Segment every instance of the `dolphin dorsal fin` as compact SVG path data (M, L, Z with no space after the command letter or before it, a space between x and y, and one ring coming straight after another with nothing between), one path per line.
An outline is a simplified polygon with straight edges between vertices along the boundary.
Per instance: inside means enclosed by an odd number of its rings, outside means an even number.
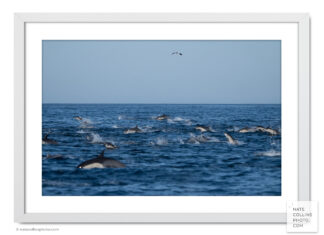
M47 138L49 134L47 134L44 136L44 140L45 140L49 139Z
M103 156L104 158L104 154L105 150L103 150L98 157L102 158Z

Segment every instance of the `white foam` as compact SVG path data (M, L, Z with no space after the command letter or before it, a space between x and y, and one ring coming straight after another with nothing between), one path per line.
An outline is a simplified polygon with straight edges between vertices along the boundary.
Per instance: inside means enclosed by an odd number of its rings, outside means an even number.
M167 119L167 122L173 124L171 123L175 123L175 121L171 119Z
M178 139L178 140L180 144L184 144L184 143L183 139L179 138Z
M232 132L230 131L235 131L236 132L240 130L240 128L236 126L231 127L233 128L227 128L227 131Z
M180 117L176 117L172 120L179 122L182 121L186 121L188 120Z
M246 143L244 141L236 140L238 146L239 145L244 145Z
M77 132L77 133L82 134L88 133L82 129L78 131Z
M81 122L80 128L93 128L92 124L94 123L89 119L85 118L83 118Z
M281 152L279 151L277 151L272 149L264 152L260 152L255 155L262 156L266 156L270 157L281 156Z
M209 142L216 142L214 143L219 142L221 141L217 138L215 137L209 137L208 143Z
M152 127L153 126L146 126L142 127L138 127L142 130L141 131L145 133L149 133L154 132L154 131Z
M205 142L214 143L221 142L218 138L214 137L207 136L201 135L199 135L197 136L192 133L190 133L189 143L190 142L196 144L200 144L201 142Z
M158 137L155 141L151 141L150 144L153 145L163 146L168 145L168 141L167 139Z
M92 120L91 120L87 118L83 118L82 121L82 123L87 124L93 124Z
M192 123L189 119L189 121L187 121L186 120L185 125L190 126L192 125Z
M226 141L228 144L234 146L232 145L237 146L244 145L245 143L245 142L237 140L234 140L234 143L232 143L228 141Z
M158 145L167 145L168 143L167 139L163 138L157 138L156 143Z
M198 142L198 137L192 133L189 133L190 137L188 141L189 143L196 144L200 144L199 140Z
M171 118L167 119L167 122L172 124L173 123L180 122L184 122L185 125L192 125L192 124L191 120L184 118L180 117L176 117L172 119Z

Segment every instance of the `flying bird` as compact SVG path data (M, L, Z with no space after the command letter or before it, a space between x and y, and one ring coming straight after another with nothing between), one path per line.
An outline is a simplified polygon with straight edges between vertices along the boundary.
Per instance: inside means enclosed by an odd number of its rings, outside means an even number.
M182 56L183 54L181 52L175 51L177 52L174 52L170 55L178 55Z

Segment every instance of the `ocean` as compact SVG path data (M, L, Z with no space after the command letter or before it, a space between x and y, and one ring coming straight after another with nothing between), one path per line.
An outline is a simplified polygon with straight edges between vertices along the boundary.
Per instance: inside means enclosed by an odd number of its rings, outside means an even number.
M239 132L240 128L262 126L271 128L281 132L281 105L274 104L240 105L198 104L43 104L42 121L43 136L49 133L48 138L57 141L57 144L42 144L42 196L49 196L281 196L281 134L275 135L259 131L244 133ZM124 163L126 168L111 168L77 169L78 164L96 157L105 149L103 142L110 142L116 145L117 149L105 151L105 157L109 157ZM125 134L125 129L137 126L141 129L141 133ZM237 140L237 144L230 144L224 135L225 131ZM203 133L195 129L196 125L202 125L210 127L209 131ZM168 115L169 119L159 121L154 118L163 114ZM82 121L74 120L74 116L82 116ZM55 158L47 158L47 154L60 156Z

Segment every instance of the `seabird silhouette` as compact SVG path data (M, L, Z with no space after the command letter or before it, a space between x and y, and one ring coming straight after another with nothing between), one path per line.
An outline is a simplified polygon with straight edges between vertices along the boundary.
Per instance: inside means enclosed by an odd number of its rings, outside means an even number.
M182 56L183 54L181 52L175 51L177 52L174 52L170 55L178 55Z

